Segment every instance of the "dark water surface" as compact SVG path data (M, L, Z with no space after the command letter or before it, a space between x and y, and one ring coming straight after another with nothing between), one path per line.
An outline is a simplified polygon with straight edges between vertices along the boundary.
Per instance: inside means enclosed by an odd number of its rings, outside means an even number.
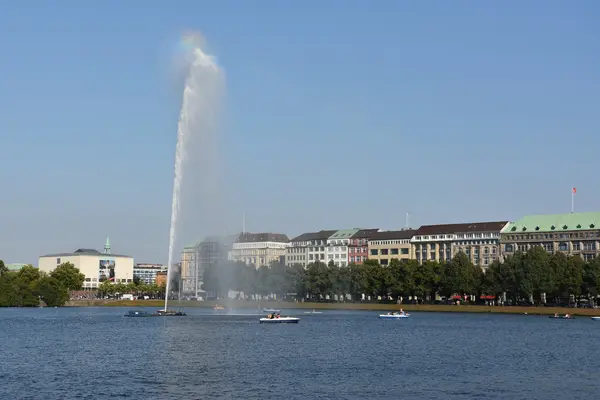
M0 399L101 399L118 398L141 399L513 399L600 399L600 323L584 318L573 320L553 320L538 316L417 313L404 320L379 320L376 312L325 311L320 315L304 315L300 310L301 322L296 325L267 325L258 323L258 315L216 315L212 310L188 309L188 318L123 318L126 309L102 308L65 308L61 309L0 309Z

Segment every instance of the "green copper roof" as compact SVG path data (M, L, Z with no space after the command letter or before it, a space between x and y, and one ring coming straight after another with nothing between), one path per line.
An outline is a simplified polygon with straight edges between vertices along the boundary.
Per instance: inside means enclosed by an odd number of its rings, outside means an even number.
M360 230L361 229L347 229L345 230L339 230L337 231L331 236L327 239L348 239L350 238Z
M532 215L526 216L517 221L509 223L500 233L523 232L549 232L572 231L595 229L600 229L600 212L588 212L586 213L572 213L560 214L538 215Z

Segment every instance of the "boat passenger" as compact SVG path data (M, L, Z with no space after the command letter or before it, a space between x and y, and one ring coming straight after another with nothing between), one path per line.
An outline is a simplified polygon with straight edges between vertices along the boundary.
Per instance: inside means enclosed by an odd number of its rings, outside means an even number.
M555 313L554 316L554 318L558 318L558 313Z
M565 318L569 319L570 318L571 318L570 314L565 314Z

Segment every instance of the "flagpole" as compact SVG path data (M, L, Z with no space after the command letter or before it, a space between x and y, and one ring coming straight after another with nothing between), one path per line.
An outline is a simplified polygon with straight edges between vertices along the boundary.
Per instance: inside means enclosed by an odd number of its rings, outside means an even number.
M576 188L574 188L572 189L571 208L571 213L574 213L574 204L575 198Z

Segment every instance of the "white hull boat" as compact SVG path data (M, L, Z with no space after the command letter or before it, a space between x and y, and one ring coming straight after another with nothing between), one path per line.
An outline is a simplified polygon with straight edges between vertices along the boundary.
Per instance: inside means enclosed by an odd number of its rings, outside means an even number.
M378 316L381 319L394 319L407 318L411 315L409 314L383 314Z
M322 312L318 311L308 311L304 312L304 314L322 314Z
M596 316L597 317L591 317L591 319L596 321L600 321L600 317Z
M258 321L261 323L298 323L300 319L295 317L280 317L278 318L262 318Z

